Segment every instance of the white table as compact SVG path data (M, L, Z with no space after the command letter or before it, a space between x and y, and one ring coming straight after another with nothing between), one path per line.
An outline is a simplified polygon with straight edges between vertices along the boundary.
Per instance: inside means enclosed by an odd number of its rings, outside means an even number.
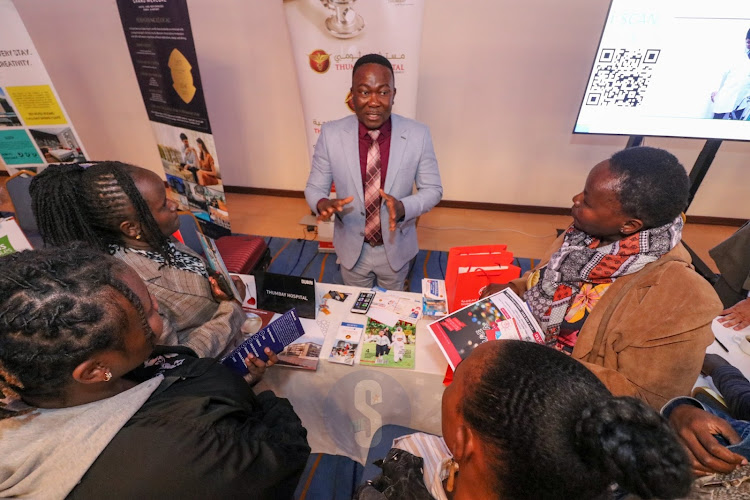
M727 352L715 341L707 347L706 353L719 355L742 372L743 375L750 380L750 356L742 351L733 339L735 336L750 335L750 326L738 331L725 327L719 323L717 316L712 323L712 329L715 339L717 339L727 348ZM713 383L712 378L699 375L694 387L707 387L719 394L720 392Z
M358 349L354 366L332 363L327 360L336 337L336 326L342 321L363 323L364 315L351 313L350 309L361 289L334 284L316 283L316 292L319 298L331 289L352 294L342 303L328 302L332 307L332 313L326 317L330 324L321 352L320 360L316 371L299 370L282 367L271 367L256 387L257 391L271 389L279 396L288 398L308 431L308 440L313 452L344 455L364 464L370 447L378 444L379 435L372 435L381 425L396 424L435 434L441 434L441 400L444 387L442 383L448 365L442 353L425 326L431 321L421 319L417 325L416 365L414 369L383 368L359 365L361 345ZM403 292L404 296L422 297L418 294Z

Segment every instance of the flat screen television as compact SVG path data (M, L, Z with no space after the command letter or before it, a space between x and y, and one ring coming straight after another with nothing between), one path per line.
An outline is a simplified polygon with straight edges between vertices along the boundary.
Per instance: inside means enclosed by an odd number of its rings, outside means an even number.
M574 129L578 133L750 140L750 0L612 0Z

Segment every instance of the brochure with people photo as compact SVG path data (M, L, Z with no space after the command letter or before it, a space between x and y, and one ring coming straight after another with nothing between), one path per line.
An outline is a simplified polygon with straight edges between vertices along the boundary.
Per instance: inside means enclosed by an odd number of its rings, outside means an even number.
M336 341L334 341L330 355L328 359L331 362L352 365L354 364L355 356L358 347L360 343L363 332L365 328L364 324L346 322L342 322L337 331Z
M428 325L428 328L438 344L453 370L479 345L489 340L510 339L543 343L542 329L525 304L509 287L497 293L458 310Z
M211 272L212 277L216 279L222 291L242 303L242 298L229 273L217 248L214 240L202 234L198 233L197 235L203 248L205 257Z
M414 369L416 353L416 325L405 321L399 321L392 327L369 318L364 335L363 344L360 357L360 364L383 367Z

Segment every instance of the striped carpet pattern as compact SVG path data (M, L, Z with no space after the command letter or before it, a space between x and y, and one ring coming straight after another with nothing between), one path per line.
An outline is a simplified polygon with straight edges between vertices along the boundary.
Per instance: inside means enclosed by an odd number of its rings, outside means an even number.
M266 242L270 250L272 260L268 271L281 274L295 275L313 279L319 282L343 284L336 253L318 253L318 241L299 239L292 239L273 237L265 237ZM411 292L421 293L421 278L444 279L448 257L448 252L434 250L420 250L412 265L408 278L409 288ZM515 265L521 268L522 273L534 267L540 261L521 257L517 257L513 260Z

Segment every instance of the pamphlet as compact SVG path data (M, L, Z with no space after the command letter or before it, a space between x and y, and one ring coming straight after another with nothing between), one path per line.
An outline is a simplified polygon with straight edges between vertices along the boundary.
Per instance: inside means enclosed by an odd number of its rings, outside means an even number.
M489 340L510 339L544 343L542 329L526 305L509 287L498 293L462 308L428 325L429 329L453 370L464 359L480 344Z
M330 362L353 365L357 348L360 342L362 334L365 328L365 324L342 322L337 331L337 336L332 348L329 358Z
M436 279L422 278L423 315L426 316L440 317L446 315L448 311L447 297L445 285L445 281Z
M242 304L242 299L225 265L216 245L214 240L200 233L196 233L204 250L204 255L210 269L219 283L221 290L232 296Z
M249 372L244 362L247 355L251 353L259 359L267 362L268 358L264 351L265 347L270 347L272 351L278 354L287 346L304 335L304 331L296 310L292 309L273 321L267 326L249 337L229 354L221 360L221 363L243 375Z
M28 250L33 249L14 217L5 218L5 219L0 218L0 257L24 250Z
M395 323L400 320L414 324L421 318L422 304L421 299L414 299L413 297L403 296L393 291L383 292L378 291L367 314L367 316L390 326L395 326Z
M323 320L315 320L300 318L305 334L300 337L286 347L278 354L279 362L276 366L316 371L325 337L325 332L321 326L322 323L327 329L327 321Z
M239 278L245 286L245 299L242 303L242 307L247 311L252 311L258 307L258 301L255 277L252 275L231 273L231 276Z
M411 369L415 368L416 344L416 325L405 321L398 321L394 327L380 323L370 318L368 322L360 358L360 364L373 366Z

